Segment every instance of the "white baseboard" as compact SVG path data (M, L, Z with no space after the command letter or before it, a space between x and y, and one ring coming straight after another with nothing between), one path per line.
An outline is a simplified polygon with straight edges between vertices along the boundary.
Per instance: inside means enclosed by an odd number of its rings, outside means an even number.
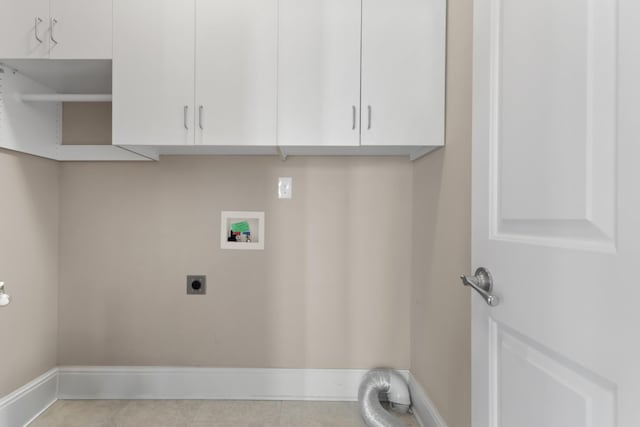
M58 399L214 399L237 400L290 400L357 401L357 393L362 377L368 371L359 369L269 369L213 368L147 367L70 367L52 369L19 389L0 399L0 426L26 426ZM422 427L448 427L435 406L414 376L407 371L400 371L408 380L415 415Z
M439 413L435 406L419 383L413 375L409 373L409 386L413 408L413 413L422 427L447 427L446 423Z
M262 369L151 367L60 367L58 398L63 399L218 399L241 400L290 400L357 401L357 393L362 376L368 371L357 369ZM408 371L403 372L408 378Z
M6 396L0 399L0 426L26 426L57 400L57 368L54 368Z

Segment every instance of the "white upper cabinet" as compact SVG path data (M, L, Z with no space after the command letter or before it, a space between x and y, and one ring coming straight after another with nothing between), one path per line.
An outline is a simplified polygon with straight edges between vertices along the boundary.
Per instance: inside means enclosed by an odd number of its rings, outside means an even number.
M240 146L276 145L277 52L277 0L162 0L115 0L114 11L113 110L113 144L130 145L181 145Z
M360 139L360 38L361 0L280 0L279 8L278 87L278 144L284 146L358 146Z
M444 144L445 71L446 17L446 0L363 0L362 37L362 145L396 145L435 146Z
M277 54L278 0L196 0L196 113L197 117L196 144L232 146L245 145L276 145Z
M444 142L445 61L446 27L446 0L280 0L279 21L278 143L282 146L442 146Z
M195 112L194 103L195 0L114 0L113 79L113 145L182 145L194 143Z
M56 59L111 59L112 17L112 0L0 0L0 58L11 59L51 58Z
M49 58L54 59L110 59L112 55L112 0L51 0L50 7L50 51Z
M0 0L0 58L48 58L49 44L49 0Z
M213 149L228 146L244 149L282 146L284 154L317 152L390 154L407 153L414 157L444 144L445 0L114 0L113 95L113 129L114 145L194 145Z

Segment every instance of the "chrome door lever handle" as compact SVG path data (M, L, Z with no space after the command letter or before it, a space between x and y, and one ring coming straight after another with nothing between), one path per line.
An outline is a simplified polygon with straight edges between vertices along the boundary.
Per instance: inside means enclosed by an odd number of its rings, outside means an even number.
M485 301L489 306L494 307L500 303L500 298L492 294L493 286L493 280L491 274L487 269L481 267L476 270L475 274L471 277L463 275L459 277L462 281L463 285L471 287L482 296Z

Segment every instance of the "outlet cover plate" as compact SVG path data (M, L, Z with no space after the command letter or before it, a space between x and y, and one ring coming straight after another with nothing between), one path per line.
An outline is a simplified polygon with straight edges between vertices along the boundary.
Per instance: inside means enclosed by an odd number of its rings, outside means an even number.
M292 199L292 177L279 177L278 184L278 195L279 199Z
M206 295L206 275L187 275L187 295Z

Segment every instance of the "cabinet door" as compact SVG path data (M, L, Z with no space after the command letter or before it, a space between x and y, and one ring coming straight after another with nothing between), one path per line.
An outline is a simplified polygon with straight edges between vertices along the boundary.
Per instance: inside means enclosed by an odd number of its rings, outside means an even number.
M55 59L110 59L112 55L112 0L51 0L50 58Z
M113 79L113 143L120 145L177 145L194 144L194 37L195 5L194 0L114 0Z
M277 0L197 0L196 29L196 100L198 128L196 142L205 145L276 145L277 51Z
M362 112L362 145L442 145L444 141L446 8L446 0L363 0Z
M49 0L0 0L0 58L47 58L49 49Z
M278 85L278 144L283 146L314 145L336 146L359 145L360 71L361 0L280 0L279 12Z

